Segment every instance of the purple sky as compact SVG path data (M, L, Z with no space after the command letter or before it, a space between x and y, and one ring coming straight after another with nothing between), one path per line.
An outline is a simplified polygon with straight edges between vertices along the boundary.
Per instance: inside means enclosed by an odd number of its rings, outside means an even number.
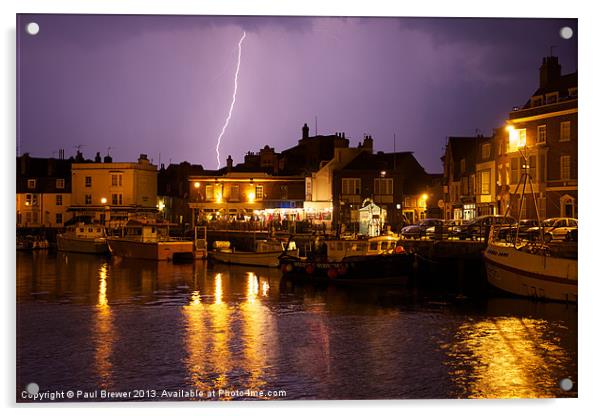
M473 135L477 129L486 134L503 123L513 106L523 104L538 85L538 70L543 56L549 55L552 44L565 73L577 70L577 19L341 18L281 17L35 15L17 16L19 81L17 141L20 151L47 158L63 147L67 157L75 153L74 145L81 145L86 158L110 148L116 162L135 160L139 153L147 153L154 163L177 163L185 160L212 169L216 167L215 144L230 107L237 54L237 44L244 30L248 33L243 45L237 100L221 145L222 167L229 153L237 164L248 150L256 151L267 143L280 151L296 144L305 121L314 135L314 117L318 116L318 134L344 131L354 147L366 133L373 135L376 150L393 151L393 133L397 134L397 151L413 151L428 172L442 172L440 159L447 135ZM24 26L32 20L41 25L37 36L26 35ZM576 35L570 40L561 39L558 29L571 25Z

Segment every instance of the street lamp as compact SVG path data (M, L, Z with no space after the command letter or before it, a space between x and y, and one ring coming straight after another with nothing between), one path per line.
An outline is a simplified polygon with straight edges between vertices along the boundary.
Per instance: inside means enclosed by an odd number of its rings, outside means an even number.
M105 204L107 203L107 199L104 197L102 197L101 200L101 204Z

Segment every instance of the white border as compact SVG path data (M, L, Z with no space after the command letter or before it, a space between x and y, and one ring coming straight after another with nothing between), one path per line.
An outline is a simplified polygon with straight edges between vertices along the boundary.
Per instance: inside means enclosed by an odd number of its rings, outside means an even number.
M579 59L580 141L579 180L580 184L579 215L582 228L580 243L580 272L581 278L579 308L579 399L537 401L533 400L507 401L408 401L306 402L225 404L205 403L197 406L196 412L261 414L278 412L301 413L321 411L330 412L340 407L353 414L363 414L376 405L379 413L417 412L431 414L506 414L510 412L544 412L548 414L573 414L600 407L600 396L596 388L599 384L601 345L599 318L601 314L597 297L602 293L600 282L602 277L595 261L600 255L597 250L600 245L594 234L595 230L600 230L598 206L600 191L596 179L601 176L596 167L601 150L602 138L596 122L602 96L599 79L602 69L598 40L602 38L600 31L601 23L592 2L572 2L553 0L542 2L529 2L522 0L507 0L491 6L492 2L460 0L449 1L443 0L423 2L348 1L309 0L290 2L271 0L172 1L158 0L88 0L84 1L54 0L22 0L1 3L3 32L2 53L2 81L4 93L0 124L4 129L2 179L11 189L5 193L4 203L0 205L2 225L0 260L5 267L0 277L2 281L2 320L5 333L2 344L0 388L1 402L11 413L16 410L12 404L15 396L14 380L15 322L14 210L15 134L15 13L99 13L122 14L230 14L245 15L272 14L281 15L414 16L535 17L579 17ZM47 405L43 407L27 407L26 412L38 409L50 414L81 413L85 406L87 412L103 414L117 405L104 405L99 409L81 405L65 408ZM145 407L144 413L162 414L175 404L134 404L127 407ZM190 412L190 406L178 405L179 410Z

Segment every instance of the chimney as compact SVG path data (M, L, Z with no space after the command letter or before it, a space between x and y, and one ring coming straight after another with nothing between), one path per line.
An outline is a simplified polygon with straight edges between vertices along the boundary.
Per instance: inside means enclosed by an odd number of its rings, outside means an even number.
M308 123L305 123L302 128L302 139L306 139L309 138L309 128L307 124Z
M140 154L138 161L139 164L147 164L149 163L148 159L147 154Z
M104 158L104 163L112 163L112 158L111 156L107 154Z
M544 57L542 64L540 68L540 88L543 88L559 79L561 75L561 67L558 61L558 57L554 56L550 56L548 57Z
M228 155L228 157L226 161L227 163L227 171L231 171L231 170L233 166L233 158L232 160L231 155Z
M373 152L373 140L371 136L366 135L364 138L363 145L362 143L362 148L369 152L371 155Z
M97 152L94 160L95 163L101 163L102 159L101 160L100 152Z

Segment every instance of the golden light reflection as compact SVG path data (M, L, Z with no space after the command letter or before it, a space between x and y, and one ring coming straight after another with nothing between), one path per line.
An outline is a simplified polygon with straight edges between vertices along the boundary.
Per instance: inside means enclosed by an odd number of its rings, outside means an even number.
M210 387L207 382L207 335L206 337L207 329L205 323L205 308L201 301L200 291L196 290L192 292L189 304L183 307L183 312L187 325L186 340L186 344L188 352L187 365L192 384L199 390L208 390Z
M218 305L223 302L222 301L223 290L222 287L222 275L223 274L219 273L215 275L215 304Z
M568 359L566 352L559 346L545 338L544 334L550 333L545 321L512 317L505 317L461 325L452 346L447 347L456 367L451 372L452 377L458 386L463 389L466 396L472 398L525 398L556 397L558 393L558 380L551 367L565 365Z
M266 356L271 352L267 344L266 328L270 323L270 315L261 303L256 301L259 293L259 277L250 271L247 275L247 302L241 306L241 310L243 322L243 334L241 338L244 344L244 356L243 367L248 376L246 383L250 388L260 390L266 385Z
M256 299L259 292L259 284L257 275L251 272L247 272L247 299L248 303L254 303Z
M110 360L115 340L115 334L112 315L107 296L107 264L105 263L100 267L98 272L99 280L98 298L96 306L95 337L96 342L95 351L95 365L100 381L100 386L106 389L110 385L112 374L112 365Z
M268 296L268 294L270 287L268 282L267 281L263 281L262 284L262 296L264 297Z

